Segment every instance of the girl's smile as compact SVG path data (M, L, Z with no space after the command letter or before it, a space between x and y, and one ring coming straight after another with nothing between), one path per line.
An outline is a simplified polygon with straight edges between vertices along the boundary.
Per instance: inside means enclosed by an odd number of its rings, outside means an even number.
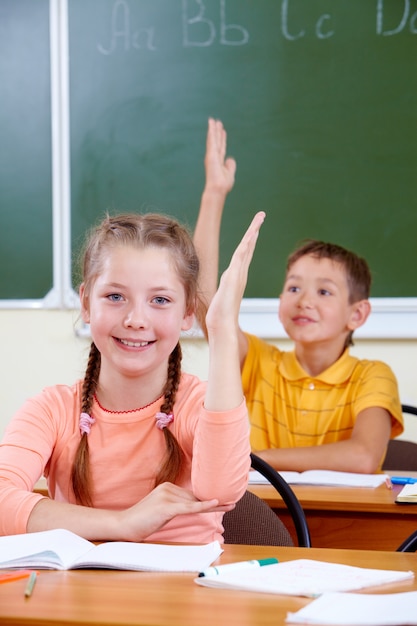
M144 348L152 343L154 343L149 341L137 342L119 338L119 339L115 338L115 340L119 342L124 346L128 348L133 348L137 349L140 348Z

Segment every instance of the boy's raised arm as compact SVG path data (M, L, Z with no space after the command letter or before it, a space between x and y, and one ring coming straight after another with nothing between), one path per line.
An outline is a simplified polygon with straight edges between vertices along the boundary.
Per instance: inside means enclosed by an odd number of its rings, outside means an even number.
M221 121L210 118L208 124L205 159L206 182L202 196L199 214L194 233L194 241L201 264L200 277L200 284L201 294L208 307L217 289L219 261L219 243L222 214L227 195L233 187L235 179L236 163L234 159L226 156L227 140L226 132ZM198 321L207 338L204 315L198 315Z

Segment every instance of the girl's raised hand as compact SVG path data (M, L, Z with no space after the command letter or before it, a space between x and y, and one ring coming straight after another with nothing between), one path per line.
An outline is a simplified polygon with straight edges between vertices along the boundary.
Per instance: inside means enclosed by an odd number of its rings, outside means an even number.
M229 265L221 277L218 289L209 307L206 318L207 331L210 337L210 332L220 329L230 330L234 327L237 330L240 307L246 286L249 267L252 259L260 229L265 217L265 213L261 211L256 214L233 255Z

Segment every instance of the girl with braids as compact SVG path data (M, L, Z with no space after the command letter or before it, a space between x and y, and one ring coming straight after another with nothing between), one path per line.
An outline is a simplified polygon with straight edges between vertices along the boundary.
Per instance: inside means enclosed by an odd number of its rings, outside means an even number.
M90 235L85 248L80 296L82 319L90 325L92 342L84 379L71 386L57 385L28 400L7 427L0 449L0 534L16 534L64 527L90 540L165 541L205 542L222 539L222 517L246 491L250 458L248 417L241 386L237 335L239 306L245 289L248 269L264 214L258 213L238 246L205 318L209 344L209 373L207 383L181 371L180 333L191 328L199 308L198 277L199 264L189 232L171 218L154 214L107 217ZM50 498L31 492L41 474L47 476Z

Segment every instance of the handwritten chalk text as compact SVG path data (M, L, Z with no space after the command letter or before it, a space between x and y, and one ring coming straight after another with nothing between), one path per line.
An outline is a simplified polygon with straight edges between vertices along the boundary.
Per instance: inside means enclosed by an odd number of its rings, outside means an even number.
M178 44L185 48L208 47L216 45L233 47L249 45L250 35L247 25L237 23L236 16L229 15L227 0L218 0L216 17L207 15L207 0L181 0L178 20L181 30L181 40ZM155 52L162 45L157 36L157 28L150 24L133 25L129 0L115 0L110 16L109 40L105 43L101 42L97 44L97 50L104 55L110 55L116 52L145 51ZM332 14L318 12L312 23L303 23L303 17L299 11L299 3L296 16L293 0L281 0L280 22L277 26L277 32L288 41L295 41L311 36L319 40L327 40L337 35ZM375 32L377 36L394 36L406 31L417 35L417 12L411 13L411 0L400 0L402 13L397 24L386 24L384 11L386 0L376 0Z

